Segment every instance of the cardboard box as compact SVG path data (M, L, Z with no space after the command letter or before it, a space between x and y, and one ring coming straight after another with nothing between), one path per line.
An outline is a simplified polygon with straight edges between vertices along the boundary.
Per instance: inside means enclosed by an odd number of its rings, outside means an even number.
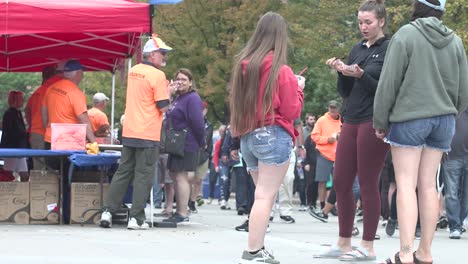
M91 224L95 225L99 223L101 215L101 196L100 187L99 183L71 183L71 211L70 224ZM104 193L103 198L107 193L109 184L104 184L103 187Z
M18 224L29 224L29 210L30 212L29 203L29 182L0 182L0 222L4 222Z
M95 183L99 183L101 175L101 172L99 171L85 171L75 170L73 173L72 182L78 182ZM105 176L105 171L104 174Z
M58 171L42 171L34 170L30 172L30 224L59 224L59 210L58 206L59 194L59 175Z

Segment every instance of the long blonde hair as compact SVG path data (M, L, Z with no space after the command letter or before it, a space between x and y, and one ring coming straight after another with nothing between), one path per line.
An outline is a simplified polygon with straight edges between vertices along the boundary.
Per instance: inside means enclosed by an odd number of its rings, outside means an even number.
M287 63L288 33L287 23L281 15L273 12L267 12L258 22L255 31L250 39L240 53L235 57L236 61L232 71L230 86L230 107L231 119L230 121L232 134L236 136L243 135L255 129L258 125L256 120L257 100L259 95L260 77L260 72L263 60L270 51L274 52L272 66L265 87L265 91L262 99L263 103L261 111L262 115L261 126L265 122L265 117L268 113L273 114L273 108L272 104L275 87L280 68ZM244 75L241 63L246 60L249 62Z

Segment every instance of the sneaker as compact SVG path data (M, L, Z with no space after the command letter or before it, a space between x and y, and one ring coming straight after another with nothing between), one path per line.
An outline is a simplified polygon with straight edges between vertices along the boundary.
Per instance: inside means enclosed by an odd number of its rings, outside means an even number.
M396 228L397 224L397 220L391 219L389 219L385 228L385 231L388 236L390 236L390 237L394 235Z
M461 231L456 229L451 231L450 232L449 238L452 239L460 239L461 237Z
M100 226L104 228L108 228L112 227L112 216L110 212L106 211L103 211L101 215Z
M352 232L352 236L355 237L359 235L360 233L360 232L359 228L355 225L353 225Z
M207 202L207 204L212 204L213 200L214 199L210 197Z
M317 210L315 211L311 209L313 208L309 208L309 210L308 210L310 215L318 220L323 221L321 222L327 223L328 221L328 215L322 212L324 211L320 210Z
M149 229L149 225L145 222L143 222L140 226L138 223L136 219L132 217L129 221L127 227L127 229L132 230L145 230Z
M249 220L245 220L241 225L235 227L235 230L238 231L243 231L248 232L249 230Z
M416 240L420 240L421 238L421 229L420 227L416 227L415 234L415 238Z
M224 200L222 200L221 203L220 209L223 210L231 210L231 208L228 202Z
M197 204L199 207L203 205L205 202L202 196L198 196L196 199Z
M293 217L289 216L280 216L280 219L284 221L284 223L286 223L290 224L295 223L295 219Z
M191 214L192 213L198 213L198 212L195 206L195 201L189 201L188 206Z
M235 227L235 230L238 231L242 231L249 232L249 220L244 221L241 225ZM267 227L266 233L270 233L271 231L271 229L269 225Z
M243 216L242 215L246 214L246 209L243 207L239 207L237 210L237 215Z
M163 222L173 222L177 224L188 223L189 221L189 217L187 216L183 216L178 213L176 213L171 217L163 220Z
M244 251L242 255L241 259L239 262L239 264L259 263L280 264L280 261L276 260L275 259L273 255L266 250L264 249L259 250L256 254L252 254L249 252L245 250Z
M305 205L300 205L299 209L297 210L300 211L302 212L307 210L307 206Z

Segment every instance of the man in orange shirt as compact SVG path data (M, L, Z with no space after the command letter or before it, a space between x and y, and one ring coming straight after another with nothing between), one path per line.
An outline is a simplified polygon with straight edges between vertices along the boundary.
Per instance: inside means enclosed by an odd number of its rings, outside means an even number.
M46 146L46 149L50 149L51 143L51 123L85 124L87 125L86 136L89 142L95 142L95 138L87 112L86 99L85 94L80 90L78 86L83 77L83 71L85 68L76 60L69 60L64 67L63 79L56 82L50 86L42 102L42 114L43 124L46 128L44 138Z
M32 149L45 149L44 138L45 127L44 127L42 122L41 107L42 101L49 87L54 83L61 79L62 79L61 72L64 66L63 64L60 70L56 65L45 67L42 72L42 85L33 93L29 99L25 108L25 117L27 122L29 126L28 132L30 133L29 139L30 145ZM38 170L45 169L45 162L44 158L34 157L33 160L33 169Z
M333 171L333 167L336 155L336 150L337 142L342 123L339 111L339 103L332 99L328 104L328 112L318 119L311 134L312 140L316 143L317 155L316 172L315 181L319 183L318 194L321 205L321 209L323 209L325 205L326 193L326 184Z
M88 115L90 119L95 137L105 137L109 136L110 130L109 122L107 116L104 111L106 107L109 98L103 93L97 92L93 97L93 107L88 110Z
M166 76L159 68L166 66L167 52L173 50L154 34L151 39L147 41L143 49L143 62L132 67L128 74L125 116L123 125L122 142L123 147L122 152L121 162L117 171L114 175L106 198L104 202L100 225L104 227L112 227L112 214L120 209L123 198L131 181L133 181L133 196L127 229L137 230L150 228L147 223L144 209L154 182L155 165L159 157L160 132L162 127L163 113L167 111L170 103L169 99Z

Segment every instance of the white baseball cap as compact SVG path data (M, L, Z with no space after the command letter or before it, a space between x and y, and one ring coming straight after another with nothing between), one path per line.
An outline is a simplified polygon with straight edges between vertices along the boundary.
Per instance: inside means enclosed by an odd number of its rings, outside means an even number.
M96 93L93 97L93 103L99 103L103 101L107 101L110 99L103 93L100 92Z
M166 45L164 41L163 42L161 38L159 38L157 34L153 34L151 38L147 41L143 49L143 52L149 52L161 50L162 51L172 51L172 49L170 46Z

